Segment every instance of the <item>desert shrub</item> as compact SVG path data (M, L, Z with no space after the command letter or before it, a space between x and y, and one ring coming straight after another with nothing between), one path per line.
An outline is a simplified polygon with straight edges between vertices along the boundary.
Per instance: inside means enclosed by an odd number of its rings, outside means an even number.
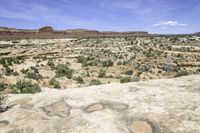
M68 65L64 64L58 64L55 69L56 69L55 74L56 72L56 77L64 77L65 76L69 79L71 79L73 75L71 74L73 74L73 70L68 67Z
M4 83L0 83L0 91L1 91L5 90L7 85Z
M134 76L131 80L131 82L136 82L140 81L140 77L138 76Z
M78 84L84 84L85 83L82 77L77 77L76 80Z
M94 80L91 80L89 85L98 85L102 84L100 80L92 79Z
M8 66L12 66L13 65L12 62L12 58L7 58L7 64Z
M23 69L19 71L22 73L25 74L29 71L26 69L27 70Z
M28 80L18 80L16 84L15 85L14 84L12 88L14 91L12 92L19 93L23 93L21 94L28 93L32 93L30 94L41 92L41 89L37 83L33 83L32 81Z
M16 71L15 71L11 74L14 76L18 76L20 74Z
M127 65L130 61L131 60L124 59L122 63L123 65Z
M131 82L131 77L121 77L120 79L120 83L126 83Z
M19 64L24 63L24 62L26 58L23 56L18 56L14 58L12 59L14 60L12 60L14 64Z
M54 69L55 68L55 64L54 64L53 60L48 60L47 65L50 66L51 69Z
M196 69L196 72L199 73L200 73L200 68Z
M49 85L51 85L55 88L61 88L60 85L59 81L58 81L54 78L53 78L49 80Z
M172 63L167 63L163 66L162 70L167 71L167 72L174 71L176 68L176 64Z
M47 56L42 56L42 60L44 61L48 59Z
M34 79L35 80L39 80L43 78L43 76L41 74L30 71L26 73L25 78Z
M122 65L123 64L122 61L118 61L117 64L118 65Z
M82 56L78 56L77 58L77 62L80 63L87 61L86 57Z
M106 60L101 62L103 68L104 67L108 67L113 66L114 63L113 62L111 59Z
M4 58L0 58L0 63L4 68L8 66L6 62L6 59Z
M100 70L98 74L98 77L102 78L106 76L106 71L104 70Z
M4 111L3 110L3 106L7 100L7 96L4 95L0 93L0 112Z
M15 57L3 58L0 59L0 64L4 65L2 66L5 67L12 66L14 62L14 64L20 64L24 62L25 58L26 57L17 56L19 57Z
M13 71L14 70L10 69L7 65L7 67L5 67L5 75L8 76L12 75Z
M31 66L30 69L34 71L35 73L39 73L38 69L35 67Z
M190 74L186 71L180 71L174 76L177 77L186 76Z
M99 61L97 60L93 57L88 57L80 56L78 57L77 58L77 62L82 64L83 67L92 66L97 66Z
M124 72L126 75L132 75L133 74L133 70L128 70Z

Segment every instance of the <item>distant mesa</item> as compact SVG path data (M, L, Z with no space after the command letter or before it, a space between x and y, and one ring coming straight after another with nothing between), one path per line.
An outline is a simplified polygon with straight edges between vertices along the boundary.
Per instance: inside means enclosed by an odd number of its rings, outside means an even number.
M20 29L4 27L0 27L0 39L52 39L71 38L88 38L107 37L124 37L143 36L149 36L151 35L147 33L149 32L140 31L126 32L114 32L110 31L102 32L95 30L79 29L61 30L55 30L50 26L46 26L39 29L29 30L31 29Z
M48 26L46 26L41 28L40 27L39 32L43 32L41 33L46 32L53 32L54 31L52 27Z

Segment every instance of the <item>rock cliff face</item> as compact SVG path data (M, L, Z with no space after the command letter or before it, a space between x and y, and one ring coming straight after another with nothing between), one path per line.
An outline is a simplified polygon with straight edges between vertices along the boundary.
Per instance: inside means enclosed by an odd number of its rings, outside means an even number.
M56 90L44 88L44 92L33 95L9 95L9 104L14 106L7 111L0 114L0 129L1 133L79 133L128 133L196 133L200 132L200 80L200 76L189 76L175 79L165 79L134 83L122 84L113 84L89 87L87 88L79 88L63 90Z
M53 28L48 26L47 26L44 27L38 30L25 30L12 28L8 28L0 27L0 39L17 39L34 38L43 39L50 38L48 39L61 38L80 37L117 37L140 36L148 36L148 32L102 32L91 30L78 29L72 30L61 30L63 31L53 30Z

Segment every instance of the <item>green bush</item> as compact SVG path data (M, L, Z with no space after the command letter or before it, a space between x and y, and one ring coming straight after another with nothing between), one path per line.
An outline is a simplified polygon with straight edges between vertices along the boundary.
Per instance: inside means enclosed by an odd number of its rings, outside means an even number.
M133 70L128 70L124 72L126 75L132 75L133 74Z
M29 71L26 69L27 70L23 69L19 71L22 73L25 74Z
M71 74L73 74L73 70L68 67L68 65L64 64L60 64L56 66L56 72L55 70L56 76L57 77L64 77L65 76L69 79L71 79L73 75Z
M20 74L16 71L15 71L11 74L14 76L18 76Z
M180 71L174 76L177 77L186 76L190 74L186 71Z
M78 84L84 84L85 83L82 77L77 77L76 80Z
M53 78L49 80L49 85L51 85L55 88L61 88L60 85L59 81L58 81L54 78Z
M4 67L11 66L14 64L12 63L16 64L20 64L24 62L25 61L25 57L21 56L16 57L2 58L0 60L0 65L1 63Z
M1 91L5 90L7 85L4 83L0 83L0 91Z
M98 74L98 77L102 78L106 76L106 71L104 70L100 70Z
M8 76L12 75L13 70L11 69L7 66L6 68L5 66L5 75Z
M35 73L39 73L38 69L35 67L31 66L30 69L34 71Z
M87 60L84 56L78 56L77 58L77 62L80 63L81 63Z
M101 64L102 62L102 67L108 67L113 66L114 63L113 62L110 58L109 60L102 61Z
M93 57L88 57L80 56L78 57L77 58L77 62L82 64L83 67L92 66L97 66L99 61L97 60Z
M32 93L30 94L41 92L41 89L37 83L33 83L32 81L26 80L18 80L16 84L12 86L14 87L11 89L13 89L15 93L23 93L21 94L28 93Z
M121 78L120 79L120 83L126 83L131 82L131 78L129 77L123 77Z
M4 58L0 58L0 63L4 68L9 66L7 64L6 62L6 59Z
M50 66L51 69L54 69L55 68L55 64L54 64L53 60L48 60L47 65Z
M123 64L122 61L118 61L117 64L118 65L122 65Z
M7 100L7 96L4 95L0 93L0 112L2 112L3 108L3 106Z
M89 85L98 85L102 84L100 80L92 79L94 80L91 80Z
M39 80L43 78L44 77L40 74L33 72L30 71L26 73L25 78L34 79L35 80Z

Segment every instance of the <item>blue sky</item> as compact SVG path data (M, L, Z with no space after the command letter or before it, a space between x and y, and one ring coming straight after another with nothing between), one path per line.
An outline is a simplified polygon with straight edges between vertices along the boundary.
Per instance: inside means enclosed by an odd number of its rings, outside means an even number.
M39 28L46 25L54 27L56 29L71 29L78 28L93 29L103 31L148 31L152 33L191 33L195 32L200 31L200 0L0 0L0 26L34 29Z

